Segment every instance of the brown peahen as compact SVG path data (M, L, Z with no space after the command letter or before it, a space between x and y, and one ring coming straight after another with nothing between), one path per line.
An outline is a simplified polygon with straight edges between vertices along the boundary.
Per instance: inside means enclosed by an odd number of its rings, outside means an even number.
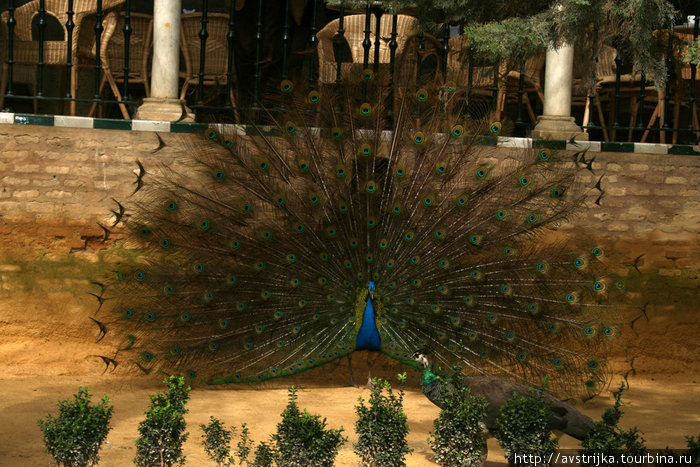
M415 348L430 348L433 359L445 366L459 360L466 371L538 386L546 375L552 392L587 397L607 381L606 342L615 334L613 308L604 304L606 297L623 286L606 273L603 249L593 246L573 250L546 238L550 228L568 218L582 203L587 191L576 183L577 164L546 149L513 149L506 160L496 159L493 147L501 124L480 125L467 117L465 95L451 84L421 87L394 87L367 70L355 84L297 94L290 82L283 82L279 108L267 112L268 126L211 128L202 140L185 140L177 166L141 169L134 197L124 204L124 227L144 250L145 263L121 268L106 292L113 319L104 321L109 333L124 332L115 361L132 361L143 371L179 372L209 383L252 382L299 373L349 355L357 349L375 350L409 365Z

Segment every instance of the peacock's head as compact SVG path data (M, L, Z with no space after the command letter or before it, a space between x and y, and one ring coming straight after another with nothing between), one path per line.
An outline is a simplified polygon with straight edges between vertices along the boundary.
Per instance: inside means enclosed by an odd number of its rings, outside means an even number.
M416 351L412 356L411 358L415 361L419 363L424 369L428 369L430 366L430 361L428 357L424 352L420 351Z
M375 285L376 284L372 281L369 281L368 286L369 294L372 299L374 299Z

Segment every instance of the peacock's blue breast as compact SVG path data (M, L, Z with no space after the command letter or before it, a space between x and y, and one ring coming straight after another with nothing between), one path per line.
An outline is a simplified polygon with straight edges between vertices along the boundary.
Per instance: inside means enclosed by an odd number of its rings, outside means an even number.
M362 319L362 323L358 332L355 346L356 350L380 350L381 340L379 332L376 324L374 307L372 303L372 299L368 297Z

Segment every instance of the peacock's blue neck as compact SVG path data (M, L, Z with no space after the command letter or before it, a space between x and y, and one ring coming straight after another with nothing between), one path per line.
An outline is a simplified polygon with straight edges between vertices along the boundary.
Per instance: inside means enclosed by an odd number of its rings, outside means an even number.
M371 297L368 297L362 319L361 325L357 335L355 348L358 350L380 350L381 344L381 338L375 320L375 312Z
M423 371L421 378L421 384L422 386L426 386L432 384L437 378L437 376L431 371L430 367L426 367Z

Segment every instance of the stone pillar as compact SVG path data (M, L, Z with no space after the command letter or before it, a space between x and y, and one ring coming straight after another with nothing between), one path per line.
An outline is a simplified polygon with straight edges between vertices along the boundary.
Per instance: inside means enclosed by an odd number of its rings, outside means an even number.
M588 140L588 134L583 132L581 128L575 123L575 119L571 115L571 103L574 51L572 46L565 45L557 49L550 47L546 53L544 98L543 115L538 117L537 124L530 135L535 139L551 139L568 140L572 138L579 140Z
M154 0L153 49L153 55L151 75L151 96L144 99L134 118L140 120L173 121L194 121L194 116L182 100L178 97L181 15L181 0Z

